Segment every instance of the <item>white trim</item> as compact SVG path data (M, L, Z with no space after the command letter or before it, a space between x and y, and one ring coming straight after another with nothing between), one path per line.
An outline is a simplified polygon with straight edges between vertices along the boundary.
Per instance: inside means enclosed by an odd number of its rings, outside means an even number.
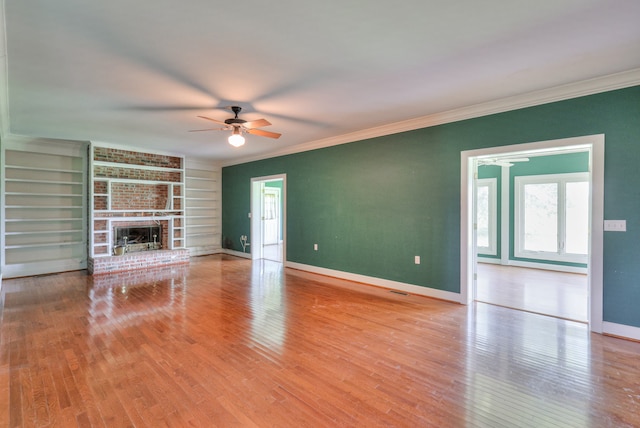
M488 190L488 217L489 225L488 223L489 246L485 247L477 246L478 253L483 255L497 255L497 230L498 226L497 217L497 180L496 176L491 178L477 179L476 186L476 193L480 187L486 187ZM476 234L478 229L476 225ZM478 215L476 211L476 217Z
M587 264L587 254L574 254L566 252L566 239L567 219L565 210L566 200L566 188L568 183L589 183L589 172L578 172L574 173L566 173L514 176L514 258L523 258L574 263ZM524 186L533 184L557 184L557 211L556 218L557 230L556 251L537 251L524 249L525 241L524 235L525 219L525 209Z
M483 257L480 255L478 255L477 260L478 263L491 264L497 265L501 265L502 263L500 259L494 258L489 258Z
M464 120L570 99L640 85L640 68L632 70L533 92L434 114L337 136L286 147L282 149L264 154L255 156L229 160L222 163L223 167L323 148L367 139Z
M511 201L510 190L511 186L510 177L510 172L509 167L502 166L501 171L501 217L501 236L500 259L503 265L509 264L511 247L510 234L510 207Z
M87 268L87 259L69 258L71 259L32 262L26 263L4 265L3 270L3 274L4 278L12 278L45 274L56 273L71 271L83 270Z
M640 341L640 328L631 326L608 322L602 322L602 333L607 335L611 335Z
M239 251L228 249L221 249L221 253L233 256L249 259L251 259L251 253L244 253Z
M380 278L357 274L314 266L293 262L285 262L285 267L304 271L327 276L361 283L413 294L459 303L459 294L451 292L389 280Z
M588 274L588 268L582 267L568 266L562 265L541 263L522 261L515 260L511 260L506 266L520 267L554 271L570 273Z
M472 174L472 159L482 156L508 153L514 155L521 154L525 152L551 152L558 148L583 147L591 151L590 162L591 186L590 258L588 263L590 292L589 311L589 323L591 331L601 333L603 321L603 228L604 196L604 152L605 138L604 134L511 145L464 151L461 152L461 185L460 252L460 303L469 304L473 299L473 270L476 258L471 231L473 210L470 199L473 193L468 190L473 189Z
M499 265L509 267L518 267L552 271L568 273L585 274L589 273L587 268L560 265L529 262L517 261L511 261L508 263L502 263L500 259L487 258L483 257L477 257L477 263Z
M281 214L282 218L282 252L281 256L283 261L286 260L286 246L287 238L286 234L287 226L287 174L276 174L274 175L251 178L250 195L250 206L251 212L250 225L251 259L258 259L263 258L262 229L261 231L262 223L260 218L262 210L262 196L260 190L261 183L281 180L283 184L282 188L281 199L282 210Z

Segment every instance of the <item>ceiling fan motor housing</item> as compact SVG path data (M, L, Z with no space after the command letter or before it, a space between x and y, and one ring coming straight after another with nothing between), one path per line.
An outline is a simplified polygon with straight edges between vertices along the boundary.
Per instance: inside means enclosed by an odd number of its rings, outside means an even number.
M247 122L246 120L240 119L239 120L238 115L242 109L241 107L237 106L232 106L231 109L234 112L235 116L234 118L226 119L224 122L229 125L241 125Z

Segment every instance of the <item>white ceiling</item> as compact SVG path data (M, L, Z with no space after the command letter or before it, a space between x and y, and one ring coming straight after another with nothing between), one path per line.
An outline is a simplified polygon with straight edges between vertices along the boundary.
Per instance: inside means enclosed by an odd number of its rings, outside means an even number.
M164 0L109 1L63 0L4 0L10 129L12 134L111 143L228 161L280 151L289 147L419 117L620 72L640 68L640 0L411 0L399 1L329 0L310 2L297 0L216 2L209 0L174 1ZM222 107L241 105L244 119L267 118L273 125L264 129L284 134L278 141L250 135L244 147L235 149L226 143L227 132L187 132L212 126L197 114L223 120L233 115Z

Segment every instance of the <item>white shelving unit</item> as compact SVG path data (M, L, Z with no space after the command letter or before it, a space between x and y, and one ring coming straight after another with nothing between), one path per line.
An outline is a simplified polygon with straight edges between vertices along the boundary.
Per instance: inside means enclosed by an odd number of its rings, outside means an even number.
M2 202L2 270L4 278L87 268L87 256L86 151L87 143L67 141L22 138L2 143L2 186L4 190Z
M164 222L167 228L167 240L164 244L165 249L185 248L185 208L184 159L180 156L146 153L139 153L140 159L128 159L126 163L96 160L96 151L114 150L134 153L127 149L92 145L90 152L90 167L91 171L90 198L92 207L90 227L90 257L112 256L113 252L113 225L128 222ZM173 167L152 164L168 157L179 160L179 166ZM166 178L148 179L155 174Z
M221 251L221 170L219 166L196 160L186 159L186 216L187 220L186 237L186 245L192 256L211 254Z

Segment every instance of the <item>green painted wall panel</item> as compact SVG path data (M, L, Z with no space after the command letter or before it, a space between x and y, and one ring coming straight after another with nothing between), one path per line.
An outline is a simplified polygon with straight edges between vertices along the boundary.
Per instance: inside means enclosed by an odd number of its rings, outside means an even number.
M640 222L640 179L638 175L640 156L640 86L508 112L307 152L223 168L223 236L234 242L243 234L249 235L250 178L283 173L287 173L287 260L450 291L459 293L460 197L460 151L466 150L605 133L605 219L627 219L628 233L605 233L604 278L604 317L607 321L640 327L640 312L637 308L640 283L640 238L637 226ZM415 254L422 257L422 265L412 264ZM318 243L319 251L313 251L313 243Z

